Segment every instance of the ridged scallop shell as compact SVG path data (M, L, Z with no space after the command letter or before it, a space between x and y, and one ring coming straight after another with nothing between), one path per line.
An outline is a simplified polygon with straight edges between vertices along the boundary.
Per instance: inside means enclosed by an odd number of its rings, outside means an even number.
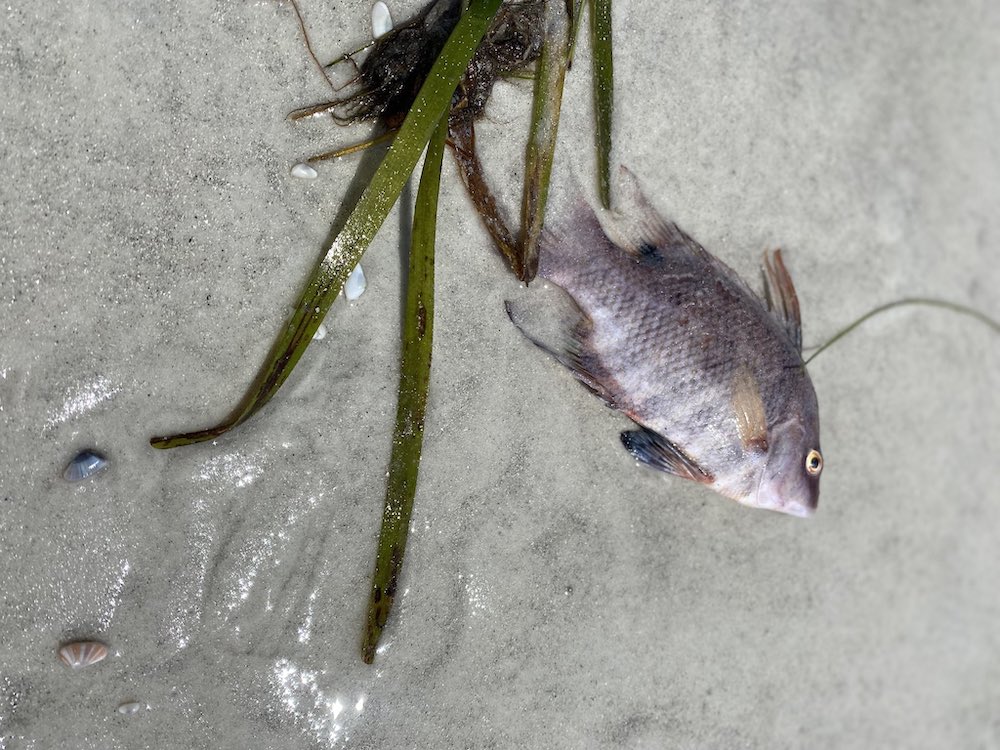
M74 641L62 645L58 651L59 658L65 664L73 669L80 669L94 664L104 659L108 653L107 645L97 641Z
M75 482L83 480L105 469L109 464L108 460L98 452L88 449L80 452L71 460L64 470L63 477L70 482Z

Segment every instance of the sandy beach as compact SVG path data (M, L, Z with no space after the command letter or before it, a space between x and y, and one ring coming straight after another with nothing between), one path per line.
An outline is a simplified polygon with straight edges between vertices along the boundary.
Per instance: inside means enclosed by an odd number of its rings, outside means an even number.
M48 2L7 4L0 27L0 586L0 749L283 748L1000 748L1000 484L1000 338L981 323L936 309L903 308L871 321L808 366L819 397L825 469L818 513L808 521L742 507L703 488L638 467L617 439L628 425L516 332L502 302L524 291L493 250L446 154L439 222L434 358L421 478L398 603L373 667L361 663L360 644L395 413L404 212L395 209L363 259L369 288L355 303L341 299L279 395L249 423L211 443L162 452L149 447L150 436L208 426L227 415L250 383L330 237L330 228L382 152L325 163L314 181L290 176L297 161L370 135L369 128L285 117L330 95L306 53L292 7L285 3ZM684 3L624 0L614 6L616 93L614 163L632 168L657 207L759 289L761 252L779 246L799 290L806 347L816 347L873 306L907 296L943 297L1000 318L1000 54L1000 5L966 0L941 5L874 2ZM589 49L584 36L567 83L549 219L556 222L579 191L594 195ZM501 81L476 133L493 184L515 216L532 84ZM318 55L328 60L368 39L370 2L300 3ZM72 671L57 659L59 645L80 638L108 644L103 662ZM65 482L63 468L82 449L100 450L109 468L80 482ZM419 4L392 2L393 17L404 20Z

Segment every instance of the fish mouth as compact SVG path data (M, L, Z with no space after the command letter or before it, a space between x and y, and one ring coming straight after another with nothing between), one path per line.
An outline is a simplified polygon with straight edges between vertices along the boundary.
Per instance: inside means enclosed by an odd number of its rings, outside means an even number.
M795 497L794 493L784 492L784 485L790 482L781 482L781 475L768 476L765 470L758 480L756 491L747 504L755 507L801 518L809 518L816 512L816 502L810 498L805 502ZM766 476L768 481L764 482Z
M782 507L773 509L779 512L801 518L810 518L815 512L815 507L795 501L791 501L786 503Z
M815 507L795 500L763 497L759 492L756 497L748 498L743 504L756 508L775 512L800 518L810 518L815 512Z

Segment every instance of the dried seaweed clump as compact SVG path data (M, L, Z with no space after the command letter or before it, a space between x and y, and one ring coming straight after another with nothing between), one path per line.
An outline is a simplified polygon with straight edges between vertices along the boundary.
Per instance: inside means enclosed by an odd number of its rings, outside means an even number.
M482 114L497 79L523 70L540 58L544 38L543 25L544 3L540 0L525 0L521 2L508 2L503 5L475 54L456 92L450 116L450 124L463 120L474 120Z
M508 0L502 4L474 55L453 96L449 117L449 140L462 180L495 245L519 279L528 281L534 274L525 264L520 246L488 184L476 152L474 122L483 114L497 79L525 70L540 58L545 37L545 0ZM341 124L363 121L380 122L390 133L402 124L429 72L461 15L461 0L433 0L413 18L398 26L375 42L340 98L293 113L293 119L329 112ZM314 157L320 159L345 153L341 150ZM354 64L351 54L340 59Z
M296 113L301 116L328 111L343 125L359 121L378 121L391 129L398 127L411 107L419 90L460 16L461 0L434 0L413 18L398 26L374 43L349 85L349 92L339 99ZM456 92L451 114L451 120L469 121L482 114L497 79L524 69L539 58L544 37L542 25L543 0L512 0L502 5L474 56Z
M350 87L352 91L344 97L329 103L329 110L338 121L345 124L358 121L380 121L390 128L398 127L405 117L430 70L461 15L461 0L433 0L413 18L396 27L376 42L361 65Z

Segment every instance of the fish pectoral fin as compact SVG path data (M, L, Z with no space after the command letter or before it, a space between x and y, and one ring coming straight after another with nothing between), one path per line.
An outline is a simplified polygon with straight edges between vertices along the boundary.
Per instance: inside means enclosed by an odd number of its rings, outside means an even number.
M741 444L745 450L752 450L766 453L768 449L768 435L765 409L758 382L749 368L744 365L739 368L733 380L731 401Z
M641 426L639 430L623 431L620 436L623 446L639 461L661 471L683 478L706 484L714 482L714 477L702 468L669 440L655 432Z
M783 262L780 249L776 249L772 253L765 252L762 267L765 283L766 302L770 311L783 326L800 353L802 346L800 307L792 279Z

